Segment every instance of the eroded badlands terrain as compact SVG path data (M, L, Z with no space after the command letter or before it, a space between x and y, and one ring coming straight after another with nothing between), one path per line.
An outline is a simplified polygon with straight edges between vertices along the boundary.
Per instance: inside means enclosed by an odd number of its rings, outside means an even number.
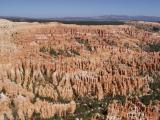
M158 29L160 25L159 23L129 22L122 25L100 25L96 26L92 25L67 25L59 23L34 23L12 22L5 20L0 20L0 120L57 120L61 119L66 120L146 120L160 120L160 33Z

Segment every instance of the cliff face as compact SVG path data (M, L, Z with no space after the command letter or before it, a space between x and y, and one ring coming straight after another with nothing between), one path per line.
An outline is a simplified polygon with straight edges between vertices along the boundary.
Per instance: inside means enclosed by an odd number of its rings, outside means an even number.
M1 26L0 33L2 36L0 39L1 43L0 48L0 57L2 58L0 61L0 89L1 93L0 102L0 106L4 106L4 109L0 109L0 117L3 119L7 118L11 119L16 118L20 120L38 117L45 118L55 117L53 115L66 116L74 116L78 118L81 113L77 112L82 109L80 109L79 105L84 106L83 99L89 98L90 101L95 100L107 104L106 108L98 104L101 109L107 110L108 114L100 117L107 119L111 119L110 116L119 117L116 119L130 119L129 114L133 106L139 107L139 105L143 105L143 97L145 96L159 93L159 86L154 89L152 84L159 84L160 80L160 55L159 50L160 40L159 33L146 31L137 28L132 25L110 26L89 26L67 25L56 23L43 24L33 23L18 23L4 22ZM126 101L124 105L114 102L110 105L107 100L108 96L112 96L112 100L117 99L117 96L124 97ZM145 119L149 119L152 117L158 120L158 113L156 112L151 115L147 110L141 111ZM155 107L152 104L155 100L159 100L159 95L152 98L148 107L144 106L145 109L151 109ZM138 105L131 101L135 97L139 100ZM156 109L160 109L158 103L156 105ZM94 110L87 113L95 113ZM117 112L111 112L117 109Z

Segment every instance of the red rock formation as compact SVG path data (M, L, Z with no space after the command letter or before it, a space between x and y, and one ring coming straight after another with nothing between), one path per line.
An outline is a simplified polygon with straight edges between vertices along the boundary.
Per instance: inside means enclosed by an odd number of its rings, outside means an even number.
M150 44L159 45L160 41L159 33L155 33L136 28L132 25L106 26L90 26L68 25L57 23L42 24L34 23L21 23L3 22L4 27L11 23L10 28L0 29L0 41L3 45L0 45L0 71L0 91L5 91L4 95L6 96L8 101L5 102L0 100L0 106L5 106L4 109L0 109L0 118L4 119L4 115L10 119L14 117L11 113L12 109L8 107L11 102L17 106L13 109L17 112L18 118L24 120L26 115L30 119L34 112L40 113L41 117L45 118L54 116L56 114L63 116L65 116L69 113L74 114L77 103L73 102L75 100L80 97L84 98L89 97L93 99L103 100L105 96L109 95L118 96L116 95L125 96L140 96L146 95L151 91L148 83L155 82L154 78L159 75L160 67L160 51L151 51ZM111 119L111 115L116 119L131 119L130 112L133 113L131 109L136 107L136 116L138 113L137 119L143 118L148 119L152 119L154 120L158 113L151 110L154 106L150 105L143 111L137 107L144 106L140 103L133 103L130 101L123 106L120 104L114 103L109 105L109 113L106 119ZM159 108L158 104L155 108ZM5 43L3 37L6 41Z

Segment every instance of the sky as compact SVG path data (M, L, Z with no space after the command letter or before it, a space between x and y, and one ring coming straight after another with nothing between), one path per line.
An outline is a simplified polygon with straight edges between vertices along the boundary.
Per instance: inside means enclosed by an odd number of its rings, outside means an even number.
M0 16L11 16L26 17L43 18L64 17L86 17L106 15L127 15L134 16L138 15L149 16L156 16L160 17L160 0L0 0Z

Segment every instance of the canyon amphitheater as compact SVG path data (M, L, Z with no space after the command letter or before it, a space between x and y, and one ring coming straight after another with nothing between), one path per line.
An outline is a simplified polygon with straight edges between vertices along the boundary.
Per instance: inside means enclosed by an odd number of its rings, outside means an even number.
M120 25L84 25L66 24L55 22L45 23L31 22L33 23L21 22L13 22L2 19L0 21L0 120L160 120L160 32L156 30L160 27L160 23L143 22L141 21L134 22L130 21Z

